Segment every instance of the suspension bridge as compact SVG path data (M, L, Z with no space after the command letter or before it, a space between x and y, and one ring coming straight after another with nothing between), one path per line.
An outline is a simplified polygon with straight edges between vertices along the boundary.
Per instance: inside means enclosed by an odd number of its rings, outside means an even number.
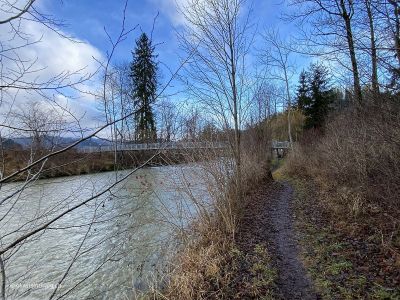
M159 150L175 150L198 149L221 149L228 148L229 144L226 142L201 142L197 141L183 142L182 141L178 142L147 143L117 143L113 145L90 146L86 146L78 149L79 152L84 153L114 152L129 151L136 151ZM287 141L272 141L271 148L272 150L281 151L286 151L290 149L290 143Z
M79 152L86 153L110 152L133 151L163 150L175 150L198 149L223 149L228 147L228 143L224 142L164 142L162 143L142 143L138 144L130 143L119 143L112 145L93 146L89 146L83 147L78 149Z

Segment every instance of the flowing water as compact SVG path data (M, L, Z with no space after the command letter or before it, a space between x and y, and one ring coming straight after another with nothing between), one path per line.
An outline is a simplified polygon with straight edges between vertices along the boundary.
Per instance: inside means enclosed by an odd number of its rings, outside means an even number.
M166 167L148 168L138 171L108 191L109 186L132 171L113 172L36 181L23 188L23 183L5 184L0 191L0 201L10 195L21 189L21 191L0 205L0 249L3 249L18 238L35 230L56 216L89 199L95 198L62 217L44 230L37 233L4 254L6 277L6 292L8 299L49 299L54 292L54 299L132 299L138 291L144 290L162 281L163 269L168 256L172 254L179 243L179 236L196 213L196 207L190 199L194 197L204 200L209 198L203 178L204 172L197 166L170 166ZM100 193L104 193L98 197L92 197Z

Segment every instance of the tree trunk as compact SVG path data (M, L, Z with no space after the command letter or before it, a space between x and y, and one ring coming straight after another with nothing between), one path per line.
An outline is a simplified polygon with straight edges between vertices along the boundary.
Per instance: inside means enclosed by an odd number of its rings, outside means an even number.
M290 146L290 148L292 148L293 142L291 128L291 99L290 92L289 81L286 68L285 67L284 72L285 80L287 97L288 103L288 134Z
M353 36L351 22L351 18L347 11L346 6L344 0L340 0L340 4L342 11L342 17L345 23L347 41L349 49L349 51L352 67L354 86L354 91L355 97L359 104L362 104L362 92L360 82L360 78L359 74L357 61L355 49Z
M238 201L241 201L242 195L242 186L241 182L242 178L241 163L241 145L239 119L238 98L236 82L236 67L234 49L234 41L232 35L232 29L230 25L229 32L230 59L231 75L232 94L233 100L233 113L235 132L235 149L236 171L236 177L237 193Z
M375 38L375 33L373 15L371 8L371 0L365 0L365 4L367 12L369 23L370 35L371 51L371 55L372 77L372 89L374 96L377 96L379 93L378 70L377 57L376 41Z
M396 56L398 60L398 67L400 70L400 29L399 10L399 6L397 1L389 0L389 3L393 6L394 12L395 27L394 34L394 39Z

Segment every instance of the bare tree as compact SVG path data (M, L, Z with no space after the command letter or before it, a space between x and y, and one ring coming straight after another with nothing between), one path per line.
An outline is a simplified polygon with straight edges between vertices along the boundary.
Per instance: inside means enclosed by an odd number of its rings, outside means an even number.
M73 38L66 35L62 32L63 23L50 15L42 13L39 8L35 6L36 0L25 0L23 1L2 1L0 8L1 19L0 24L3 33L7 33L7 37L0 42L0 65L1 69L0 78L0 89L1 101L11 100L13 95L19 91L30 92L41 98L52 99L48 92L53 92L64 94L66 89L75 89L94 75L85 73L85 68L78 70L65 70L46 78L40 76L46 68L40 65L37 58L27 59L22 53L27 49L40 42L42 38L37 38L26 32L26 26L30 24L40 24L42 28L52 31L62 38L75 42Z
M384 53L377 59L384 70L389 72L389 74L392 78L391 82L386 87L392 88L394 87L398 89L398 84L397 82L400 77L400 8L400 4L398 1L390 0L377 0L373 1L371 0L371 12L376 15L379 21L378 26L378 34L383 42L379 50Z
M176 105L171 101L167 99L162 99L157 105L156 103L159 119L159 123L160 133L159 135L162 140L166 142L169 142L174 139L174 138L177 133L178 111Z
M287 113L288 135L290 145L293 144L291 125L291 115L292 105L291 88L290 83L295 71L293 62L290 59L292 51L287 43L281 39L278 31L269 31L264 34L263 38L266 43L267 47L261 54L260 57L266 68L268 73L267 78L284 84L285 94L284 98L286 103Z
M190 0L186 5L180 8L187 24L185 32L180 35L181 44L188 53L193 53L193 57L190 61L186 70L188 88L193 99L197 100L202 104L221 122L224 128L234 128L234 139L232 147L236 168L236 185L238 197L241 198L241 134L243 105L248 89L246 79L246 59L252 39L248 36L249 26L249 15L244 13L245 5L245 0Z
M299 20L301 25L307 24L303 29L303 38L299 41L306 48L305 51L313 55L325 55L335 60L346 69L346 65L344 61L347 56L350 60L351 68L350 68L353 79L353 85L355 98L361 105L362 99L361 78L356 50L356 38L354 34L354 26L353 22L356 15L356 11L355 2L351 0L294 0L290 2L296 10L290 15L289 20Z
M60 236L75 228L83 229L84 235L76 237L77 245L66 245L73 248L72 257L64 256L65 269L52 280L59 284L68 282L64 288L56 286L49 297L53 299L60 299L72 294L80 286L108 264L119 261L123 255L130 251L127 247L127 242L137 230L146 220L138 222L131 226L120 226L126 218L133 219L131 215L141 206L146 205L145 201L127 209L123 206L100 212L109 198L116 197L122 201L121 188L131 176L159 155L159 150L137 167L126 172L121 176L116 176L100 184L86 180L86 185L81 183L70 189L59 189L56 199L48 199L33 183L38 179L49 160L60 156L73 148L98 135L104 135L114 140L125 139L130 134L125 131L128 121L137 112L129 108L123 73L112 67L113 54L121 42L126 39L133 29L126 29L125 19L127 6L126 0L124 8L120 31L114 39L107 33L111 47L105 60L98 60L102 76L102 88L100 92L90 94L99 98L104 104L105 117L99 125L87 132L78 127L76 132L68 126L58 124L49 113L43 114L37 109L26 112L17 112L12 104L5 116L7 123L1 124L1 128L31 134L43 147L42 138L45 133L54 136L65 130L70 134L78 134L79 138L75 139L67 145L63 144L58 147L51 147L11 173L0 177L0 226L2 230L0 237L0 294L3 299L8 295L14 299L24 293L34 292L38 288L24 287L20 290L6 289L12 284L23 282L39 268L43 258L40 254L51 249L49 245L38 250L37 245L50 235L57 236L53 241L61 242ZM2 84L1 88L2 96L8 96L11 103L15 98L15 93L22 90L28 90L40 100L46 101L70 88L75 89L84 81L80 76L77 81L73 80L75 73L65 73L49 81L28 81L33 70L22 68L18 78L10 83L4 72L0 74ZM28 1L26 8L18 9L15 15L9 22L15 22L30 19L37 14L33 1ZM73 277L73 268L78 262L88 258L88 254L100 259L93 265L84 270L83 276ZM113 220L118 225L93 244L87 242L93 238L94 227L109 224ZM26 255L24 271L15 274L13 264L21 254L31 251L33 255ZM159 90L158 98L176 77L186 61L185 59ZM9 182L34 169L38 170L21 183L5 185ZM66 109L59 107L61 116L67 116L79 123L79 119ZM112 246L107 251L98 253L98 248L107 243ZM37 208L26 207L35 196L37 201ZM20 117L18 122L9 122L12 115ZM92 216L91 220L82 220L80 214ZM42 24L46 27L51 25L45 19ZM63 35L53 23L55 31ZM22 45L29 48L31 44ZM18 30L19 35L24 34ZM22 63L17 60L16 64ZM116 201L117 206L121 203Z
M200 130L200 122L201 122L199 109L197 107L193 107L182 117L183 121L183 137L185 140L192 141L197 141Z
M252 100L253 106L252 119L257 122L261 122L269 118L278 112L278 99L277 90L274 84L268 83L265 79L261 78L255 83L255 88Z
M384 1L385 8L385 12L387 17L387 19L393 40L394 40L394 48L400 67L400 5L398 1L394 0L386 0L388 1Z
M6 17L0 21L0 26L5 33L8 26L14 40L12 44L5 44L11 41L1 42L0 59L1 63L0 84L1 101L0 106L4 115L1 129L19 133L23 132L32 136L34 148L46 149L31 158L26 164L10 174L5 175L1 174L0 222L2 229L0 237L0 276L1 280L0 291L1 298L5 299L7 295L19 297L18 290L16 295L7 293L6 287L22 280L34 272L37 262L28 260L25 267L28 273L15 274L12 278L5 276L13 270L13 263L20 254L30 248L34 251L36 243L46 234L53 230L65 233L71 226L64 228L58 228L58 221L68 215L69 216L78 210L95 203L95 210L104 203L104 195L108 193L128 177L120 178L115 182L111 182L99 194L93 189L92 197L84 199L76 198L75 191L61 195L54 201L43 201L45 196L38 191L31 191L32 184L40 175L49 158L57 156L110 127L132 116L133 112L109 120L86 136L82 129L75 132L56 118L55 111L49 109L49 103L55 106L61 116L68 116L79 123L77 118L65 107L57 106L57 103L52 101L54 96L66 94L67 89L78 89L92 75L80 76L81 70L75 72L63 71L53 77L41 80L42 67L36 67L38 60L27 61L17 53L24 48L28 49L37 41L31 41L29 35L24 32L23 22L35 22L67 39L59 29L59 24L47 15L40 14L34 5L36 1L32 0L19 8L25 1L2 1L1 6L1 15ZM58 299L68 294L97 271L103 265L121 252L121 247L116 247L109 253L104 253L104 261L89 274L70 289L58 292L56 296ZM113 52L118 45L131 31L124 27L125 16L124 15L121 33L116 40L110 39L112 43L112 50L105 63L99 61L101 68L107 74ZM38 101L17 111L14 104L18 94L26 91ZM64 130L71 134L77 133L83 137L68 145L56 145L54 139ZM38 207L33 207L30 213L20 216L25 210L20 208L26 198L38 199ZM13 180L27 171L29 175L33 169L35 172L28 176L24 183L8 186L3 185L8 181ZM71 267L77 258L96 249L96 244L91 249L78 247L70 265ZM97 216L88 224L75 224L76 227L88 228L87 233L91 231L92 224L105 221ZM33 291L37 288L22 287L20 292ZM122 230L112 237L106 237L100 243L119 236ZM68 267L59 282L63 282L70 269ZM48 138L52 139L50 145L43 141ZM83 236L81 246L85 243L87 236ZM139 169L129 172L130 176ZM37 253L32 253L32 257L37 257ZM55 295L57 288L51 297Z
M27 146L30 154L27 163L31 163L47 153L62 146L61 139L65 134L72 131L74 126L73 122L67 122L64 111L51 106L45 107L39 102L33 102L19 105L18 110L12 111L10 114L12 121L19 129L12 131L13 136L17 136L21 134L20 128L24 128L22 138L27 138L26 134L29 136L30 142ZM34 169L28 171L28 177L31 176Z
M131 98L129 71L129 63L123 63L118 65L111 67L107 76L105 76L106 80L106 98L100 97L103 112L107 122L111 122L133 112L135 110L133 101ZM126 140L133 140L135 127L133 118L127 118L122 122L115 124L111 129L110 136L115 140L123 141Z

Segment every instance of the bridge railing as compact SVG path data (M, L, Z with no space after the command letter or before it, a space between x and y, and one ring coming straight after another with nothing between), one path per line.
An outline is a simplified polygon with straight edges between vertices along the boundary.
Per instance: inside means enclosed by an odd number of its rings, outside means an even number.
M288 141L272 141L272 148L275 149L289 149L290 147L290 142Z
M227 143L221 142L166 142L164 143L155 143L127 144L123 144L100 146L90 146L86 147L78 148L78 151L84 153L104 152L123 151L132 151L151 150L174 149L221 149L227 147Z

